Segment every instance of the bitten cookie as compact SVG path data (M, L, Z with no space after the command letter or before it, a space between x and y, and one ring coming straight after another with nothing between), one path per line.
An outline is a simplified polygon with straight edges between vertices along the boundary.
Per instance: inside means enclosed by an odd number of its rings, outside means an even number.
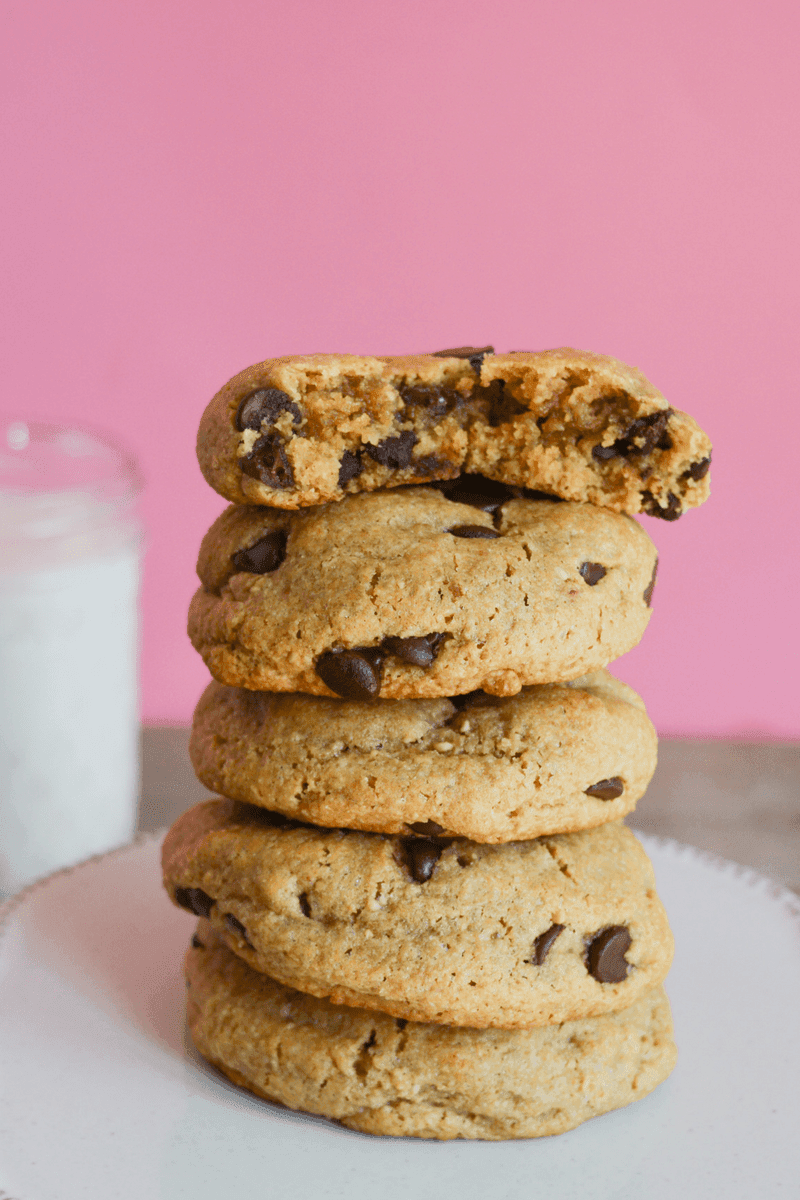
M604 670L569 683L532 686L509 698L495 698L479 692L451 699L346 701L293 693L254 692L211 683L196 708L189 752L198 777L210 790L318 825L392 833L463 836L477 842L506 842L591 827L627 815L645 790L656 766L657 735L637 694Z
M570 349L502 354L469 347L458 350L396 358L317 354L268 360L239 373L212 399L201 420L196 450L203 474L212 487L233 502L265 504L290 509L342 498L343 494L435 479L449 479L463 470L632 514L642 511L671 521L708 498L711 444L690 416L673 408L640 372L613 358Z
M587 504L511 499L490 512L449 499L435 488L411 488L348 497L338 503L291 513L257 506L232 506L221 515L203 539L197 568L202 584L190 607L189 634L214 677L226 684L259 690L298 691L356 699L450 696L480 688L494 695L513 695L525 684L568 680L604 666L639 642L649 620L657 551L639 524L629 517Z
M498 1140L563 1133L591 1117L643 1098L671 1072L676 1059L668 1001L661 987L654 989L620 1012L527 1031L480 1030L409 1023L362 1009L341 1007L286 987L255 971L223 945L207 922L201 921L186 957L188 1026L198 1051L236 1083L271 1101L336 1119L355 1130L382 1135Z
M396 837L289 824L265 810L223 799L200 804L177 819L163 845L164 883L173 902L209 919L230 947L255 968L289 986L348 1005L380 1010L405 1019L479 1027L530 1028L621 1009L663 981L672 957L672 939L647 856L631 832L619 822L577 833L495 846L456 840Z

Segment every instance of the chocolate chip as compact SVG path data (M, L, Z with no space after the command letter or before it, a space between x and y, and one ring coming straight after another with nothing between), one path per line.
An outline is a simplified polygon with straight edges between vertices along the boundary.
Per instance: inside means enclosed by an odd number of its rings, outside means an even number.
M225 924L230 931L236 935L242 938L247 945L254 949L250 941L244 926L236 917L231 914L225 914L224 918Z
M658 568L659 562L658 557L655 562L651 578L643 593L643 598L647 606L651 606Z
M236 552L232 556L231 560L234 567L239 571L247 572L255 574L264 574L273 572L281 565L285 558L287 537L287 530L280 529L270 532L256 542L250 547Z
M604 578L607 572L605 567L597 563L587 562L583 562L578 569L580 574L589 586L595 586L598 582Z
M458 404L461 395L450 388L434 385L406 385L400 384L397 389L406 409L420 408L424 409L427 415L434 420L442 418Z
M430 821L409 823L408 828L418 835L426 837L432 837L446 833L446 829L436 822Z
M176 887L175 892L175 900L178 905L201 917L208 917L215 902L213 898L199 888L190 888Z
M488 422L491 427L496 427L511 420L515 417L529 411L529 405L516 399L506 387L504 380L493 380L486 390L488 401L487 414Z
M475 474L464 474L453 480L443 481L435 486L452 502L465 504L488 513L493 513L509 500L523 496L523 489L515 487Z
M383 440L374 445L366 444L363 449L373 460L384 466L397 469L407 467L410 463L412 450L418 439L416 433L408 429L395 437L390 437Z
M617 798L622 795L624 788L623 780L619 777L612 777L597 782L586 789L584 794L605 801L609 801Z
M601 983L615 983L623 981L627 976L630 966L624 956L632 944L631 936L627 927L616 925L607 928L593 935L587 944L586 957L588 972Z
M277 490L284 490L293 486L294 482L293 472L284 447L283 439L276 433L263 435L255 442L249 454L239 460L240 469L245 474L256 479Z
M435 454L430 454L415 459L412 464L415 475L431 478L435 477L446 479L458 473L458 468L446 458Z
M402 839L398 842L398 857L401 864L415 882L422 884L430 879L446 844L439 840L415 837Z
M343 698L353 700L366 700L376 698L379 693L384 655L379 647L329 651L322 654L315 665L315 672L331 690Z
M400 1018L396 1018L395 1023L398 1029L403 1030L405 1029L408 1023L407 1019Z
M602 461L617 457L630 457L649 454L666 437L671 442L666 433L667 425L673 410L668 409L635 419L621 434L611 446L595 445L591 453L595 459Z
M306 918L311 918L311 907L309 902L307 893L301 893L298 898L299 904L301 911Z
M468 359L474 371L479 375L483 359L488 354L495 354L494 347L489 345L482 347L476 347L466 346L434 352L432 356L445 358L449 357L453 357L461 359Z
M205 944L196 936L198 935L193 935L191 941L191 947L197 949L205 949Z
M348 450L345 450L341 458L338 479L338 483L339 487L344 487L346 483L360 475L364 469L364 465L359 455Z
M293 424L298 424L302 418L301 411L295 402L284 392L275 388L261 388L248 393L240 402L235 414L235 427L241 431L247 429L260 430L263 424L273 425L282 411L292 412Z
M689 468L683 474L681 478L690 479L694 481L700 481L707 475L712 460L710 456L691 464Z
M479 525L471 525L466 524L453 527L446 531L456 537L471 539L494 539L500 537L500 534L494 529Z
M443 633L435 633L420 637L388 637L384 639L381 645L386 652L412 665L424 668L430 667L437 656L444 640L447 635Z
M538 936L534 941L530 962L534 965L539 966L543 964L551 948L560 934L564 931L565 926L561 924L553 924L550 928Z
M667 505L662 508L649 491L643 491L642 496L642 508L648 515L668 521L677 520L682 514L682 509L680 501L672 492L668 492Z

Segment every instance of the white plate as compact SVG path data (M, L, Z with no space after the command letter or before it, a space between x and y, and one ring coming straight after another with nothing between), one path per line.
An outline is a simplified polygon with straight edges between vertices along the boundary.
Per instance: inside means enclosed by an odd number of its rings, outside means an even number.
M673 1076L647 1099L555 1138L503 1143L442 1143L368 1137L258 1100L229 1084L184 1044L182 959L195 919L171 906L160 887L159 838L151 837L36 884L0 909L0 1195L5 1200L235 1200L342 1197L348 1200L445 1200L449 1197L646 1200L722 1196L726 1199L800 1195L800 903L795 895L746 870L677 845L644 838L675 933L678 950L669 983L681 1058Z

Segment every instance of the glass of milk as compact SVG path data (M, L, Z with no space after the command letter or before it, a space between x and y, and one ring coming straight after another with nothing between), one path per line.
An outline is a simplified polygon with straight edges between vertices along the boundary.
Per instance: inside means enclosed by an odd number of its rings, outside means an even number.
M135 461L105 438L80 429L20 421L0 422L0 893L11 893L38 877L129 840L134 832L138 786L137 605L142 534L134 509L141 483Z

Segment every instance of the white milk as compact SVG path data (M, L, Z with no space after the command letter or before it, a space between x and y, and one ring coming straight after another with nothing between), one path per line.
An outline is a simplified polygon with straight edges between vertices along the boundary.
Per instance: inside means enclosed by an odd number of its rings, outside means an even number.
M111 445L85 433L16 423L0 431L0 891L11 892L43 874L129 840L134 831L138 774L137 659L140 533L130 508L139 486L134 464Z

